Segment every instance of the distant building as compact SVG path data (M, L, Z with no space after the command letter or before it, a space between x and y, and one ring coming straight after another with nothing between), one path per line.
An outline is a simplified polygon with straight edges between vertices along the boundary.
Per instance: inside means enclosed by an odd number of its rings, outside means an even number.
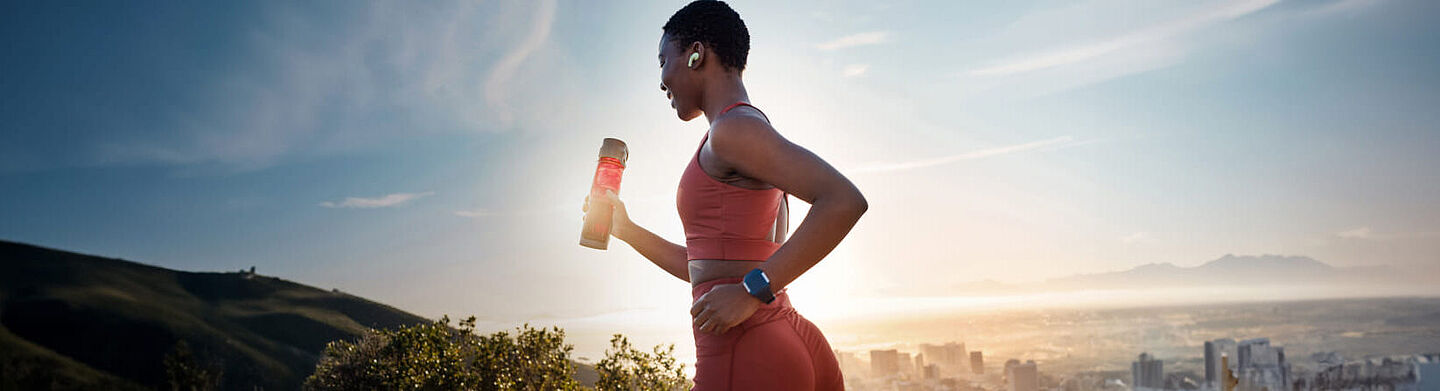
M858 373L861 369L860 362L855 353L836 350L835 352L842 374L847 377L854 377L862 374Z
M909 353L905 352L899 352L897 360L898 372L907 376L914 376L915 372L914 362Z
M914 368L916 368L917 374L923 376L923 372L926 367L926 359L925 354L919 352L914 358Z
M1223 377L1223 368L1221 368L1222 357L1230 357L1230 363L1234 369L1236 354L1236 344L1235 340L1226 338L1210 341L1206 341L1204 345L1204 375L1205 377L1203 387L1209 390L1219 390L1220 381Z
M938 380L940 378L939 371L939 366L936 364L930 364L923 367L924 368L922 378L928 380L934 379Z
M1414 364L1414 368L1417 388L1418 391L1440 391L1440 355L1429 355L1418 358Z
M1034 362L1028 360L1022 364L1017 362L1013 364L1009 361L1017 361L1015 360L1009 360L1006 366L1006 381L1007 391L1039 391L1039 379L1037 366Z
M871 376L878 377L882 377L899 373L899 354L897 350L893 349L887 350L870 350Z
M920 345L920 354L924 355L928 363L938 364L941 368L958 372L962 370L965 365L966 355L965 344L962 342L949 342L943 345L923 344Z
M1359 390L1440 391L1440 354L1425 354L1421 355L1374 358L1321 367L1311 379L1299 379L1295 381L1297 388L1321 390Z
M1139 355L1138 360L1132 363L1132 388L1137 390L1142 389L1163 389L1165 386L1164 382L1163 361L1156 359L1147 353L1143 353Z
M970 364L972 373L977 374L984 374L983 356L981 351L974 351L970 353Z
M1237 365L1235 369L1236 375L1240 382L1236 389L1243 391L1276 390L1285 390L1290 388L1290 367L1286 360L1283 347L1271 346L1268 338L1255 338L1239 342L1237 346Z

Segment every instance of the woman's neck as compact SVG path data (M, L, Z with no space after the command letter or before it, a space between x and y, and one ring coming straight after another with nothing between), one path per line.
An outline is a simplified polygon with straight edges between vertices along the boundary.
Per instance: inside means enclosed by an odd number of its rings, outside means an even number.
M708 122L712 124L725 108L736 102L749 102L748 94L739 76L734 75L726 77L710 86L702 98L701 108Z

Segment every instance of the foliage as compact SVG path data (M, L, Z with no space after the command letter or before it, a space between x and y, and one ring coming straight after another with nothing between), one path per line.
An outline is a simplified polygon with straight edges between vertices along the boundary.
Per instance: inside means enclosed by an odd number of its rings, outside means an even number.
M595 387L601 391L620 390L681 390L688 389L689 383L683 371L684 364L677 364L673 356L674 344L667 345L663 350L661 345L654 346L652 354L634 349L623 335L615 334L611 340L612 348L606 352L606 357L599 362L596 369L601 376Z
M329 343L314 374L307 379L305 387L312 390L403 389L438 390L579 390L581 385L574 378L575 368L570 356L573 347L564 343L564 332L557 327L549 329L533 328L527 324L518 328L513 336L506 330L483 336L474 334L475 317L471 317L459 323L459 329L449 327L450 320L446 317L437 322L389 330L369 330L355 342L337 341Z
M560 327L534 328L526 324L511 331L501 331L486 335L475 334L475 317L460 321L457 328L452 328L448 316L437 322L394 329L370 329L354 341L334 341L328 345L314 373L306 381L305 388L311 390L362 390L385 389L442 390L579 390L586 389L575 379L576 367L571 358L573 347L564 341L565 333ZM674 390L689 386L681 365L673 357L674 345L664 349L657 345L652 354L635 350L621 334L611 339L612 347L598 365L600 380L596 388L600 390Z
M163 358L163 365L165 370L168 389L175 391L205 391L217 389L224 370L213 367L202 366L196 359L188 343L181 339Z

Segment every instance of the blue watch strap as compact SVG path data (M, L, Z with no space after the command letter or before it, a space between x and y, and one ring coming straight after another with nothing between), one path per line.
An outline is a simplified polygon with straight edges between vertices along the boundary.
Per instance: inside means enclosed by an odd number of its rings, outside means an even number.
M755 297L764 303L768 304L774 301L775 297L771 289L769 278L762 269L756 268L747 273L743 280L743 284L749 294Z

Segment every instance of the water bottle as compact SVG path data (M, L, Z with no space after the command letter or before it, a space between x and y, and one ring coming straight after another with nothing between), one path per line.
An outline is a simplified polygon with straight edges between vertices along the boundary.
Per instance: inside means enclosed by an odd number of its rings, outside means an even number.
M599 153L599 157L591 188L581 233L580 245L602 250L607 249L613 222L613 206L605 195L607 190L614 192L618 195L622 176L628 156L627 146L623 141L613 138L605 138Z

